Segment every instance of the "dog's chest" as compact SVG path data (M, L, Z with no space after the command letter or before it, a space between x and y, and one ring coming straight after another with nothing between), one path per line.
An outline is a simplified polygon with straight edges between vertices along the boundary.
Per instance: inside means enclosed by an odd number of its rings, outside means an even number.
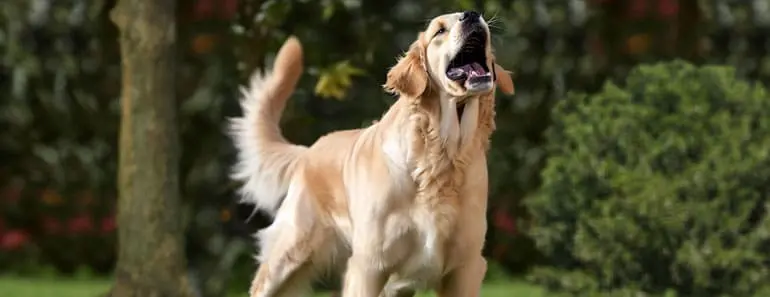
M395 270L398 279L409 282L412 286L421 287L433 285L438 281L447 269L447 241L451 235L457 213L456 197L444 196L442 191L434 191L437 185L432 185L418 198L418 185L415 181L415 172L423 172L427 174L420 174L420 178L437 180L451 175L443 175L434 179L429 175L437 171L428 164L414 161L425 157L426 151L419 153L402 138L393 138L384 143L383 150L389 161L388 167L391 173L391 187L394 191L390 196L392 205L399 205L399 211L393 212L385 233L391 235L400 234L391 238L403 253L399 258L403 260ZM440 183L445 188L458 186L451 183Z
M440 233L433 222L433 216L429 210L422 209L418 206L403 214L402 218L408 218L410 231L397 240L406 243L405 249L406 253L400 266L396 270L396 276L403 282L408 282L411 287L428 287L435 284L441 277L446 269L445 261L446 257L446 236Z

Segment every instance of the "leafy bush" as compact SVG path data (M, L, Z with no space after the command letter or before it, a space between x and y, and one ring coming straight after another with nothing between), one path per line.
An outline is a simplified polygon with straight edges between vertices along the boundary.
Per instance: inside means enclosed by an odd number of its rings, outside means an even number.
M534 219L534 225L529 232L552 266L535 270L534 279L552 289L583 295L620 296L660 295L673 296L770 296L770 222L766 213L770 204L770 99L763 86L736 79L733 68L714 66L696 67L681 61L636 67L622 87L609 83L596 95L574 94L556 105L553 115L554 122L547 135L549 159L543 173L543 184L539 193L525 202Z

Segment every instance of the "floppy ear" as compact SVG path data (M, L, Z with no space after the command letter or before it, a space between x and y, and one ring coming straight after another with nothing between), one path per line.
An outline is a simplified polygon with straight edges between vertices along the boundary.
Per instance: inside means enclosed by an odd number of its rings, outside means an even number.
M506 70L501 66L495 63L494 66L493 74L496 80L497 86L506 94L511 95L515 93L515 89L510 74L510 72Z
M421 42L422 33L419 38L410 47L407 53L398 61L396 65L389 70L386 82L383 86L386 91L414 98L418 97L424 93L428 85L428 75L424 60L424 48Z

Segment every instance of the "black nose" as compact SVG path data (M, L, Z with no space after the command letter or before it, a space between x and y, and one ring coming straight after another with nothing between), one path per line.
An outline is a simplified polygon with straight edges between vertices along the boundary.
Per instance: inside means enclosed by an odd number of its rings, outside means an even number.
M469 22L478 22L480 17L480 15L478 12L474 11L464 11L460 19L460 21Z

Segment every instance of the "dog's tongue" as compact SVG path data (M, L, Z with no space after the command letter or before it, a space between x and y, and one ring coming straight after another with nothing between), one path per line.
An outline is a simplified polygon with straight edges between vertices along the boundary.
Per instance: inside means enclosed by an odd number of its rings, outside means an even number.
M447 73L448 77L453 80L469 79L469 78L481 76L488 74L479 63L473 63L464 65L459 67L451 68Z
M479 63L473 63L469 65L470 70L469 73L469 77L480 76L487 74L487 73Z

